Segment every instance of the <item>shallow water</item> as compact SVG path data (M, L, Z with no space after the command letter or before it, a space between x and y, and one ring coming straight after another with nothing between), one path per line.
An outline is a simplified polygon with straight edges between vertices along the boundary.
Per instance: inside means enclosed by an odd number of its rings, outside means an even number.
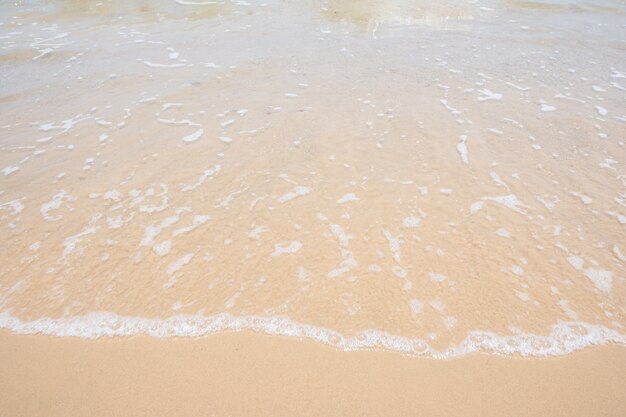
M445 1L329 1L208 2L162 1L119 1L0 2L0 262L0 326L19 332L89 337L143 333L159 336L192 335L242 328L315 339L344 348L375 346L443 358L479 350L536 355L563 354L595 343L626 343L626 177L624 170L626 123L626 4L621 1Z

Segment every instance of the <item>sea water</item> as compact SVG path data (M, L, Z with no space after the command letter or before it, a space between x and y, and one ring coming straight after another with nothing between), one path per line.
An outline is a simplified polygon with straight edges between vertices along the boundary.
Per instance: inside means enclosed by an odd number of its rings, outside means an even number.
M92 338L144 334L160 337L196 336L241 329L316 340L343 349L377 347L442 359L479 351L528 355L561 355L595 344L626 343L626 103L626 5L618 0L568 1L315 1L36 1L0 2L0 327L19 333Z

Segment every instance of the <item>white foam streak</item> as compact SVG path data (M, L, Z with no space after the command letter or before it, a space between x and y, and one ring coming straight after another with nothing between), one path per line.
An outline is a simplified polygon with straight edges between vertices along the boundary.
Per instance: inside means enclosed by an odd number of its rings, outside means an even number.
M187 143L191 143L196 141L203 135L204 131L204 129L200 129L195 132L189 135L185 136L182 140Z
M494 201L507 207L510 209L522 214L526 214L526 211L522 208L527 208L529 207L519 201L515 195L511 194L511 195L500 196L490 197L485 197L481 199L484 201Z
M186 65L181 63L169 64L165 64L155 63L148 61L143 61L143 63L147 66L151 68L176 68L183 67Z
M349 193L347 194L346 194L337 200L337 204L343 204L348 202L359 201L360 199L353 193Z
M467 146L465 142L467 137L463 136L460 143L458 144L457 145L457 151L459 152L462 162L467 165L469 164L468 150Z
M199 6L212 5L217 3L214 1L207 1L199 2L180 0L175 0L176 3L182 5Z
M61 337L77 337L87 339L95 339L103 337L124 337L142 334L160 338L175 337L197 337L229 330L249 330L268 334L310 339L347 351L370 348L379 348L438 359L447 359L479 352L486 352L509 355L536 356L561 356L590 346L612 343L626 345L626 336L606 327L580 322L560 322L552 326L550 333L546 335L522 334L502 336L491 332L473 331L460 343L441 351L435 349L422 339L412 339L375 330L367 330L349 337L331 329L298 323L286 317L276 316L234 316L224 312L213 316L178 315L163 319L120 316L110 312L96 312L81 316L66 318L43 318L31 321L22 321L12 316L6 311L0 314L0 327L18 334L37 334Z
M304 186L296 186L293 191L291 191L277 198L278 203L284 203L300 196L303 196L310 193L312 190L311 188Z
M493 92L491 90L485 89L479 91L480 95L477 100L481 102L483 101L494 100L501 100L502 96L502 94Z
M302 247L302 243L296 240L292 241L274 245L275 249L271 256L279 256L283 254L290 254L298 252Z
M52 200L43 204L40 208L40 212L43 217L48 221L57 221L63 217L60 215L53 216L48 213L51 211L60 208L64 201L71 201L76 199L68 194L64 191L66 190L62 190L53 196Z

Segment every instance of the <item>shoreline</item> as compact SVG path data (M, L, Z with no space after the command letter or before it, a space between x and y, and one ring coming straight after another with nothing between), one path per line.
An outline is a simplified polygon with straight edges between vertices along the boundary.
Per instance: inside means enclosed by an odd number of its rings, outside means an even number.
M17 335L2 329L0 333L0 374L13 377L0 379L0 410L9 415L32 416L100 416L173 415L250 416L339 415L520 416L620 416L626 414L626 404L622 398L626 388L626 348L616 345L592 347L566 356L543 358L508 357L489 354L475 354L450 360L435 360L379 350L342 351L311 341L244 331L220 333L193 339L180 338L160 339L145 336L92 340L31 335Z
M0 314L0 329L21 335L38 335L56 337L73 337L92 340L104 338L144 336L160 338L198 338L226 332L246 331L273 336L289 337L323 344L344 351L378 349L432 359L451 359L479 353L528 357L551 357L567 355L590 347L611 344L626 346L626 336L604 326L582 322L558 322L552 325L549 334L518 333L510 335L500 335L486 331L471 331L460 342L441 349L436 348L423 339L407 337L374 329L362 330L348 337L337 330L295 321L283 316L234 316L226 312L210 316L188 315L177 315L162 319L119 316L115 313L93 312L81 316L54 319L46 317L29 321L23 321L6 313Z

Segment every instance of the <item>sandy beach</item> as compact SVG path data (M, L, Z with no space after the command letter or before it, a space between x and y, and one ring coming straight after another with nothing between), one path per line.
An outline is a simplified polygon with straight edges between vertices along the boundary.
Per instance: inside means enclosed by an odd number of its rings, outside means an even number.
M228 416L371 415L626 416L626 104L626 3L616 0L448 0L435 3L423 0L117 1L24 0L0 5L0 415L205 415Z
M0 370L5 377L0 379L0 406L6 416L169 416L173 414L180 416L438 416L622 416L626 413L625 392L626 353L623 347L609 346L597 347L559 358L512 358L482 354L446 361L421 359L392 352L376 351L343 352L314 342L246 333L227 333L196 339L161 340L147 337L93 341L37 336L16 336L3 331L0 337Z

